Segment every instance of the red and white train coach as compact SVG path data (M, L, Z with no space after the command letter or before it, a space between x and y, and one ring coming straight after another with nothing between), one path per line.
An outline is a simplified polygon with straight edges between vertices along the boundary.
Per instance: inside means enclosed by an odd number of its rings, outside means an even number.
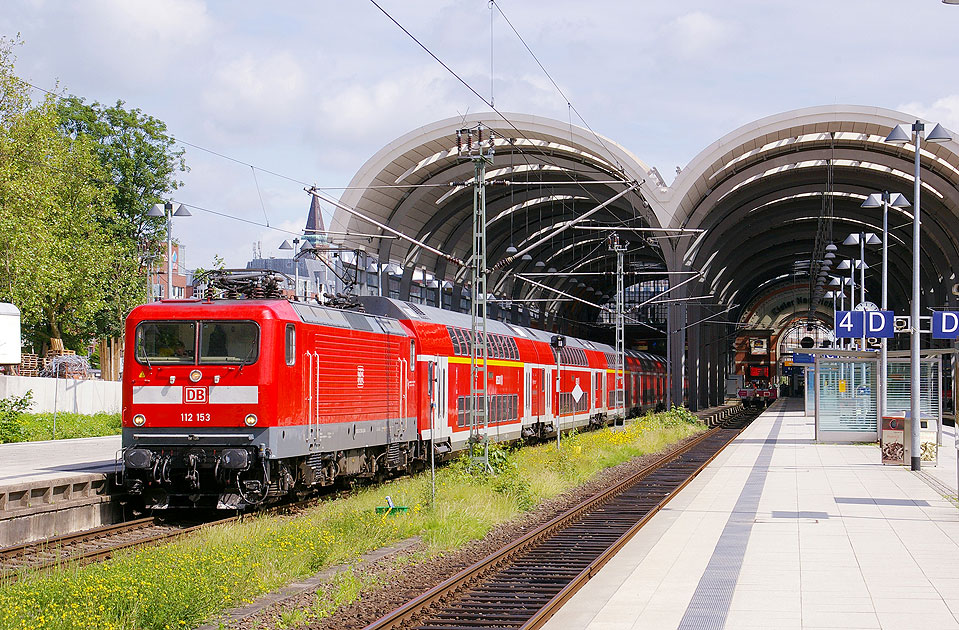
M469 435L470 371L470 316L381 297L361 297L362 310L333 308L313 303L279 300L169 300L137 307L127 319L123 395L123 481L130 494L142 496L147 507L196 504L238 509L349 477L369 477L416 468L427 462L431 446L440 458L465 448ZM615 350L607 345L567 337L557 360L550 333L491 320L487 329L488 353L489 436L498 441L554 436L556 431L606 422L615 409ZM636 413L663 405L666 389L665 366L660 357L629 351L624 380L627 412Z

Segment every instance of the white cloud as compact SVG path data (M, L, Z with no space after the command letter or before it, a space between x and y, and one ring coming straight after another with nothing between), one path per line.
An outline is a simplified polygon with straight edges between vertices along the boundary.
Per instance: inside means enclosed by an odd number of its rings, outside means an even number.
M929 105L919 102L912 102L899 105L896 109L903 112L915 115L924 120L939 123L950 130L959 133L959 93L936 99Z
M82 3L47 0L3 0L0 35L21 33L26 43L18 52L18 73L40 86L51 87L57 80L73 93L103 102L120 98L165 122L176 137L285 175L327 187L345 186L368 158L398 137L422 125L463 112L485 110L475 97L369 3L311 0L264 3L253 0L91 0ZM914 102L897 107L959 130L959 97L935 89L959 64L953 35L959 10L934 1L916 4L914 19L926 28L923 47L893 46L875 39L901 4L892 0L873 0L865 12L856 4L823 0L774 4L735 0L719 3L696 0L678 3L555 0L546 11L535 3L500 0L504 12L592 128L625 146L667 176L724 133L760 117L806 105L852 103L895 108L906 93ZM489 92L489 5L451 0L383 0L382 5L481 94ZM567 120L567 105L501 17L494 11L493 40L496 105L502 109ZM187 160L192 168L176 198L261 224L263 212L249 167L187 147ZM223 255L231 267L245 264L255 240L274 251L285 235L256 225L198 212L175 227L189 249L189 264L208 265L214 253ZM258 172L260 189L272 224L301 228L310 202L300 184ZM810 16L829 14L830 29L811 28Z
M299 60L292 52L283 50L268 55L248 53L229 59L215 70L208 86L203 90L201 98L203 113L216 126L227 127L226 133L249 133L251 126L254 130L273 127L277 122L287 124L300 118L299 114L304 109L307 84L306 73ZM251 121L260 121L259 125L251 125Z
M729 39L731 28L724 22L700 10L677 17L670 23L667 30L671 44L679 55L686 58L694 58L716 53Z

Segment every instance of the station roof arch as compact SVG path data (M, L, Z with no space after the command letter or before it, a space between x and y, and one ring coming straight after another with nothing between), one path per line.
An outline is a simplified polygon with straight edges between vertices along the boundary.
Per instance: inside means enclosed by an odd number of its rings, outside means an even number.
M654 169L616 142L564 121L522 114L505 114L507 121L488 113L441 120L408 133L385 146L360 169L339 201L459 259L469 257L471 245L472 164L456 156L455 130L481 122L497 134L495 163L488 169L488 178L512 183L487 187L489 262L501 260L510 245L521 249L555 225L583 213L637 181L639 187L602 211L596 223L704 231L664 240L629 235L630 259L651 270L703 271L703 282L690 284L691 294L713 294L718 302L739 305L730 317L743 319L762 297L785 286L806 285L809 317L822 319L832 315L816 287L826 241L839 245L835 260L858 257L859 251L840 245L847 234L860 231L882 233L881 211L860 208L867 195L880 191L901 192L912 202L914 147L888 144L883 140L897 123L908 127L916 118L900 112L874 107L835 105L800 109L770 116L740 127L704 148L667 187ZM925 303L932 306L950 298L959 257L959 144L955 141L922 145L922 268ZM508 269L526 274L549 270L583 272L613 269L613 257L601 233L570 230L533 251L531 261L514 261ZM400 298L407 296L414 269L423 269L440 281L461 288L468 280L468 272L429 252L395 239L345 239L403 272ZM911 208L890 211L890 308L905 310L911 288ZM608 275L585 278L586 289L557 277L544 282L595 304L613 295L616 278ZM544 299L559 296L500 272L490 277L489 288L499 298ZM577 302L555 301L547 306L565 320L595 321L596 309ZM879 302L879 249L866 248L866 289L872 301ZM370 223L337 209L331 231L369 234Z
M566 122L522 114L506 113L504 119L488 112L438 121L410 132L386 145L362 166L339 201L345 205L456 258L467 260L472 250L473 164L457 155L455 131L481 123L496 134L494 162L487 167L487 231L488 265L504 260L511 245L521 251L550 232L556 225L585 213L635 183L637 188L592 216L585 224L613 223L638 227L659 226L670 217L647 201L649 167L616 142ZM615 255L604 242L608 234L571 228L529 252L531 260L518 259L490 276L487 287L499 299L512 299L568 321L595 321L597 309L517 278L517 274L544 274L554 267L558 273L586 273L615 268ZM342 237L345 244L362 249L403 274L399 298L406 298L415 270L422 269L450 289L468 284L469 270L403 240ZM569 276L543 276L535 276L536 281L596 305L611 298L616 286L614 275L581 278L574 284ZM630 258L665 270L663 255L654 240L623 235L630 248ZM337 208L331 227L332 232L367 234L376 229L362 219ZM551 302L532 302L557 298Z
M690 240L683 260L688 267L705 270L706 278L701 290L714 292L719 299L750 305L760 294L800 280L806 283L810 318L823 313L815 286L821 267L824 243L833 242L838 246L835 260L860 257L859 247L843 246L842 241L852 232L882 233L882 210L860 208L868 194L884 191L899 192L913 202L914 145L894 145L883 141L896 124L908 129L916 118L896 111L872 107L840 105L800 109L764 118L737 129L706 148L682 171L669 189L658 191L669 210L671 225L706 229L698 243ZM925 303L942 303L956 281L953 272L959 262L959 145L955 140L940 144L923 144L921 154L922 281ZM911 294L912 208L889 210L889 308L905 310ZM866 299L879 303L881 248L866 247ZM832 267L828 275L849 274Z

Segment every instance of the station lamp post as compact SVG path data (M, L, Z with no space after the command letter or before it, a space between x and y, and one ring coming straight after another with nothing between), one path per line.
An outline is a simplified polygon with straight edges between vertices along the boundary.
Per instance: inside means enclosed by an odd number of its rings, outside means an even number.
M888 214L889 206L902 209L911 206L902 194L898 193L890 194L887 190L880 193L871 193L861 205L863 209L883 208L882 258L881 299L881 310L888 311ZM888 368L887 349L888 339L884 338L881 341L881 382L879 403L881 416L886 413L885 403L888 374Z
M831 276L828 285L829 286L834 288L834 293L838 292L838 296L840 299L839 310L845 310L845 286L852 284L852 281L848 278L844 279L838 276ZM836 330L835 315L834 316L834 331ZM837 345L839 342L837 336Z
M296 236L292 241L285 239L278 249L283 250L289 250L293 251L293 256L292 258L293 262L295 279L294 286L294 298L297 294L298 290L298 272L299 262L296 256L296 247L301 240Z
M174 213L172 202L167 202L163 204L156 204L147 211L146 215L152 217L161 217L165 216L167 220L166 228L167 236L167 287L166 296L169 300L172 296L172 216L192 216L192 213L181 203Z
M921 145L923 140L937 143L952 140L951 136L938 123L923 139L924 124L918 120L912 125L913 138L900 125L896 125L884 140L891 144L904 145L913 140L915 149L914 173L913 226L911 327L910 360L911 394L910 424L911 470L920 471L920 362L919 358L920 348L919 325L920 303L920 250L921 172L920 165Z
M862 267L862 262L855 259L844 259L837 265L837 269L842 270L850 269L850 275L845 284L851 285L850 294L850 302L849 309L850 311L855 310L856 285L855 278L855 270ZM860 300L864 302L864 297ZM850 346L852 343L850 339Z
M865 245L877 245L883 243L875 233L857 232L859 233L852 233L843 241L843 245L859 245L860 251L860 256L858 262L858 267L860 270L860 303L865 311L865 270L867 267L864 254L865 249ZM865 350L865 325L864 327L860 350Z

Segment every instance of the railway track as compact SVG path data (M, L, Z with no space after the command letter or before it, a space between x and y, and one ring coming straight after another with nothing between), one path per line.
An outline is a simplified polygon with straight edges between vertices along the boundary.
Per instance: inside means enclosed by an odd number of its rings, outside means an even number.
M0 579L14 579L23 570L41 570L66 564L86 564L106 559L121 550L155 543L181 536L201 528L233 520L228 519L189 525L165 523L154 517L148 517L65 535L0 549Z
M422 630L498 630L508 628L534 629L542 625L614 555L643 525L727 446L762 411L745 409L677 451L669 454L617 485L585 501L368 626L365 630L411 629Z
M239 515L203 522L166 522L156 517L148 517L100 527L93 529L4 548L0 548L0 580L15 580L23 570L38 571L53 568L67 564L80 565L106 560L119 551L168 541L214 525L240 521L247 516L295 512L316 504L321 499L310 499L294 503L280 505L246 515Z

